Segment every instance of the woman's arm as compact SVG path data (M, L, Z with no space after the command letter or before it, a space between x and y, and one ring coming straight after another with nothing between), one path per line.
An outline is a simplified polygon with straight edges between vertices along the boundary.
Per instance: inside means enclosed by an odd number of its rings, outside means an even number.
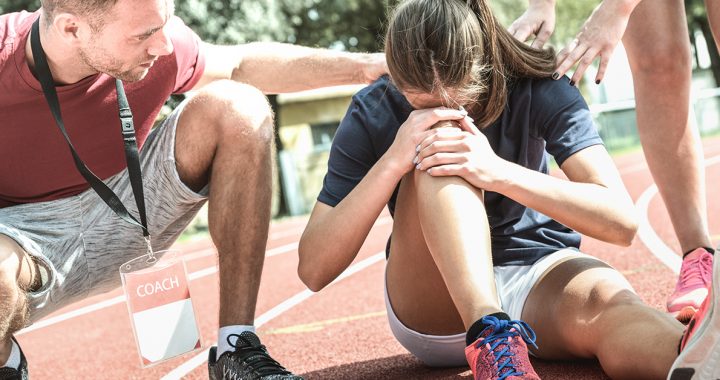
M403 168L393 163L389 156L383 156L372 168L359 184L335 207L319 202L315 206L300 241L298 250L300 259L298 269L299 278L313 291L321 290L344 271L355 258L379 214L390 198L397 184L404 174Z
M628 194L612 161L602 145L595 145L576 152L564 161L561 167L569 180L558 178L526 168L498 157L492 150L483 134L477 132L464 134L462 138L450 140L433 135L421 144L419 169L426 170L433 176L460 176L476 187L502 194L526 206L536 210L579 232L592 237L619 245L629 245L637 230L637 222L632 201Z
M334 207L318 202L314 208L299 244L299 261L298 273L301 279L311 290L318 291L327 285L347 268L356 256L373 224L388 201L403 175L412 170L417 146L429 134L428 129L440 120L457 120L467 116L464 111L442 108L413 111L400 128L392 145L347 196Z
M595 145L582 150L572 155L560 167L569 179L567 180L531 170L508 162L504 171L504 178L498 181L490 190L498 192L544 214L581 233L604 241L624 246L630 245L637 231L638 225L634 205L622 182L621 178L603 145Z

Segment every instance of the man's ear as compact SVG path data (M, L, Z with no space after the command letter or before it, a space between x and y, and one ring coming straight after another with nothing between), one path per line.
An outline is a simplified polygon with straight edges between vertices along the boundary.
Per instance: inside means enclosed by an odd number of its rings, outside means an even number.
M89 24L73 14L69 13L61 13L54 17L52 26L62 41L69 45L76 45L80 44L80 41L89 37L90 29Z

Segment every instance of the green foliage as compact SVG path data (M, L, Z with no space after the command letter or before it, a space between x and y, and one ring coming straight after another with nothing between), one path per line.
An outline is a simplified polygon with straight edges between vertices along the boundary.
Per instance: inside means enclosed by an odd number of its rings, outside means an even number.
M40 0L0 0L0 14L8 13L23 10L29 10L29 11L38 9L40 6Z
M705 1L701 0L685 0L685 7L686 13L689 19L698 18L707 18L707 11L705 5Z
M555 30L549 42L555 46L558 50L570 42L576 35L585 21L591 14L593 10L601 1L599 0L556 0L556 23ZM512 22L523 14L527 8L528 0L504 0L490 2L498 18L503 25L509 26Z
M321 0L284 0L286 16L293 26L295 33L295 41L307 45L329 47L351 51L378 51L382 49L384 30L389 8L397 4L400 0Z
M230 44L254 41L277 41L295 43L309 46L328 47L351 51L379 51L382 47L382 39L387 18L388 8L397 4L399 0L192 0L178 0L176 4L176 13L206 41L223 44ZM557 15L556 30L551 41L557 46L563 46L574 36L599 0L557 0ZM504 0L490 2L502 23L508 25L525 11L528 0ZM0 0L0 14L25 9L33 10L39 7L39 0Z
M285 41L293 32L291 26L286 22L284 13L282 11L282 0L264 0L260 1L232 0L211 1L205 0L184 0L176 2L176 14L181 18L206 41L223 44L231 44L255 41Z
M310 46L329 47L351 51L377 51L389 3L394 4L398 0L273 0L257 1L235 0L212 1L202 0L189 0L178 3L176 13L206 40L217 43L239 43L251 41L268 40L295 43Z

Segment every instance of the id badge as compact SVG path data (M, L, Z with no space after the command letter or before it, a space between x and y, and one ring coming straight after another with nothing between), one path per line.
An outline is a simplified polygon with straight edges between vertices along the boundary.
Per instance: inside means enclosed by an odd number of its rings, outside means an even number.
M121 278L142 367L148 367L169 359L201 348L201 340L197 320L189 290L187 273L184 261L176 256L175 251L160 251L156 253L149 253L123 264L120 269Z

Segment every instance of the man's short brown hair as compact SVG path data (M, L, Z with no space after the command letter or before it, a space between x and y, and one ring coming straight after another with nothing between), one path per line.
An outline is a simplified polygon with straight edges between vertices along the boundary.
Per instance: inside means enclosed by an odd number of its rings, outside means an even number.
M41 0L42 7L48 20L52 20L53 16L59 13L67 12L79 16L88 18L94 27L99 27L104 17L112 7L116 4L118 0Z

